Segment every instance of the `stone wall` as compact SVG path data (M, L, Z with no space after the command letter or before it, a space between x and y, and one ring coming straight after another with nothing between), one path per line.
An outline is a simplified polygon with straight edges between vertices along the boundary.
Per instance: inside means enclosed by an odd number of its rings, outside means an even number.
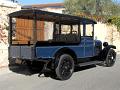
M100 40L103 42L108 42L108 43L116 46L117 47L116 51L119 52L120 50L120 32L118 32L116 26L112 25L109 25L98 22L99 23L95 25L95 39Z
M4 3L1 4L0 2L0 67L3 67L8 65L8 32L7 28L9 27L9 19L8 14L19 10L21 9L21 6L20 5L16 3L12 3L11 5L12 5L14 6L10 6L10 2L9 1L9 5L7 7L7 3L2 4Z
M119 52L120 50L120 32L117 31L117 27L116 27L113 25L107 25L107 32L106 41L107 41L111 44L116 46L118 48L115 50Z
M8 40L7 42L8 38L8 31L6 29L7 26L9 26L8 21L8 16L6 16L10 13L21 9L21 6L19 5L15 6L17 7L12 7L8 6L10 7L4 6L0 6L0 67L3 67L8 65ZM117 46L117 50L115 51L120 51L120 33L118 32L116 27L112 25L109 25L98 22L99 23L95 25L95 36L94 38L98 40L102 40L100 41L104 42L106 41L110 43L108 44L112 44ZM48 27L52 27L50 24L50 26L48 25L47 29L46 27L45 29L46 33L44 34L46 34L46 38L48 38L48 35L50 38L50 34L48 33L49 29L48 31L49 28Z

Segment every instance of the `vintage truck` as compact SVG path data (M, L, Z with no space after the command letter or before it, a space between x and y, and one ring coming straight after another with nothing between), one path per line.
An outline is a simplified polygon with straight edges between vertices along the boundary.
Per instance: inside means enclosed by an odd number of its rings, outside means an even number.
M40 74L45 73L43 72L49 71L53 72L57 78L61 80L65 80L69 79L72 75L74 71L75 66L85 66L89 65L98 64L108 67L110 67L114 65L116 58L116 53L114 49L116 49L116 46L112 45L108 45L107 41L103 43L104 48L103 46L102 48L102 42L99 40L94 40L94 26L96 23L96 21L90 19L74 16L50 12L34 9L26 9L28 10L23 10L15 12L9 14L9 22L10 26L9 33L9 61L22 62L20 63L25 62L30 68L33 67L37 67L42 68ZM47 33L51 32L52 36L51 38L45 39L45 32ZM47 23L51 23L51 25L45 25ZM45 30L45 26L47 26L47 31Z

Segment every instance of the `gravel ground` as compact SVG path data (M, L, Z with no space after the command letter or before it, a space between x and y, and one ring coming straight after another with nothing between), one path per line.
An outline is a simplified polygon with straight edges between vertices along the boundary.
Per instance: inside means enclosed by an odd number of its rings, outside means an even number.
M94 67L85 67L79 68L77 72L75 72L71 78L69 80L65 81L61 81L53 79L49 77L43 77L45 76L39 77L38 78L38 73L31 74L27 69L26 67L22 67L18 72L18 68L17 70L16 67L14 72L9 70L10 69L4 68L5 69L0 69L0 90L120 90L120 55L118 55L117 58L116 64L112 67L104 67L100 66Z

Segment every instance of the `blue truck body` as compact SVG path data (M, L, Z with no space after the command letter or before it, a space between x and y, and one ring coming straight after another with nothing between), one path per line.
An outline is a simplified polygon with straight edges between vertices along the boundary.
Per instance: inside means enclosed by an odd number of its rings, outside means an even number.
M85 18L74 16L49 12L39 10L35 9L30 9L32 10L23 10L19 11L9 14L10 19L9 20L10 24L9 37L9 50L8 48L9 54L9 62L13 61L17 62L18 60L22 62L25 62L30 68L34 66L34 67L38 67L40 68L42 67L40 74L45 73L47 71L51 71L61 80L65 80L69 79L74 71L75 66L84 66L96 64L101 64L105 66L110 67L114 65L116 57L116 52L112 49L116 49L116 47L112 45L108 45L108 43L107 42L103 43L104 48L102 48L102 42L99 40L94 40L94 25L98 23L97 22L93 20ZM22 33L15 32L13 20L15 22L13 18L18 18L30 20L33 20L33 29L31 29L32 36L27 37L27 43L24 43L20 44L19 41L21 40L20 38L16 39L16 33L22 37L26 36ZM36 39L41 37L39 36L38 38L37 22L40 21L52 22L53 28L53 35L52 39L48 39L47 41L43 40L43 41ZM22 29L19 26L20 30L27 30L26 28ZM89 25L93 28L88 28L87 25Z
M101 44L101 42L99 41L94 41L92 37L85 37L87 38L82 38L81 43L77 45L69 45L55 46L42 46L36 47L36 57L39 58L45 58L43 59L48 58L52 58L52 59L56 58L54 57L57 52L61 49L64 48L68 48L74 52L75 52L75 53L78 59L79 58L84 58L96 56L96 46L97 44Z

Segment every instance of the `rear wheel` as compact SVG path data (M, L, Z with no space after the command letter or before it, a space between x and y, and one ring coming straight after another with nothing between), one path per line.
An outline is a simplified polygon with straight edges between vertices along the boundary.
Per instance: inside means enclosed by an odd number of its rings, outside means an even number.
M109 49L108 53L107 54L106 59L103 64L105 64L103 65L107 67L111 67L115 64L116 58L116 53L113 49Z
M55 62L57 62L57 66L55 71L58 78L58 79L62 80L66 80L70 78L72 75L74 71L74 62L73 58L69 55L68 54L65 54L61 55L57 61Z

